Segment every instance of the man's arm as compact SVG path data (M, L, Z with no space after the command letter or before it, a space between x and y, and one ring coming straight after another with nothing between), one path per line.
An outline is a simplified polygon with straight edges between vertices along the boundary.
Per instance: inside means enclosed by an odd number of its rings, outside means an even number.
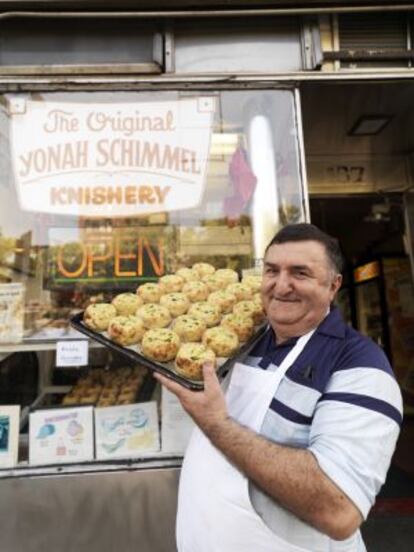
M353 503L322 471L312 453L304 449L298 449L273 443L231 419L228 414L224 397L213 367L207 365L204 369L205 390L201 392L190 391L170 380L156 374L156 378L179 398L184 408L216 447L238 468L252 481L280 504L298 517L333 539L342 540L352 535L362 522L362 515Z

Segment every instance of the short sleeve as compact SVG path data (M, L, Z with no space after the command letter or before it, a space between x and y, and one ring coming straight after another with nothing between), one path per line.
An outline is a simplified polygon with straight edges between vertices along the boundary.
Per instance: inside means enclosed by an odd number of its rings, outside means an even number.
M352 501L366 518L386 477L399 433L402 419L402 399L398 385L392 374L379 369L368 367L358 367L334 372L326 389L317 404L310 431L309 449L316 458L321 469Z

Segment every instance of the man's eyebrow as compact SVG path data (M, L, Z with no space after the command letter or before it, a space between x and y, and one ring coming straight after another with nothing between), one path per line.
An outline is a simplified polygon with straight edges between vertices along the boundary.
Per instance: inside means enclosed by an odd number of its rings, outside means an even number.
M288 267L290 271L291 270L303 270L310 271L311 269L311 267L310 266L305 264L306 265L291 265ZM269 261L265 261L264 263L264 267L265 266L273 268L277 267L280 265L278 263L274 263Z

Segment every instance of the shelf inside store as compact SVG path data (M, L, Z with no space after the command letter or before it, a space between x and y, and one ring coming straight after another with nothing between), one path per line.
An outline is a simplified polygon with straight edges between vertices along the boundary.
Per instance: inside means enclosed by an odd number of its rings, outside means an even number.
M4 360L9 355L17 352L38 351L52 351L56 349L56 343L61 340L58 338L54 340L43 341L29 340L13 344L0 344L0 361ZM80 340L89 341L89 348L97 348L104 347L100 343L90 340L79 334L79 337L72 337L70 340L65 338L65 341L76 341Z

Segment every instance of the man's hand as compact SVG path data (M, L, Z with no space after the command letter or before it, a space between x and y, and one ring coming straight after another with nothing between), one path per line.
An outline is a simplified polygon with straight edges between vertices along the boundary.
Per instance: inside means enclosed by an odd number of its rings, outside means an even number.
M226 405L225 398L223 393L213 365L207 362L203 367L204 387L204 391L192 391L185 388L179 384L163 376L158 373L154 373L154 377L171 392L175 394L188 414L192 417L194 421L207 436L219 428L219 426L229 418Z

